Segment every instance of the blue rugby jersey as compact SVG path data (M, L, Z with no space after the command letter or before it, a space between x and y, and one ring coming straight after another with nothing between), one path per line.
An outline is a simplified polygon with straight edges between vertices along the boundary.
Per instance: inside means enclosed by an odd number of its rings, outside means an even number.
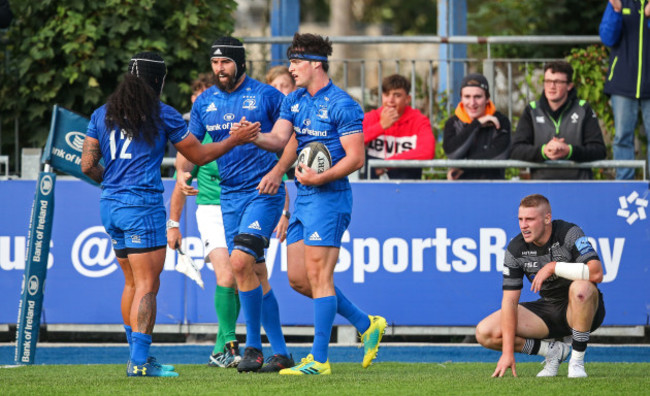
M201 142L207 131L215 143L228 138L231 125L245 116L248 121L261 123L262 134L270 132L279 115L281 103L284 95L276 89L246 76L242 84L232 93L219 90L216 86L212 86L201 94L196 100L192 108L189 127L190 130ZM264 175L272 169L277 162L276 154L259 148L252 143L235 147L216 160L222 178L221 185L224 194L230 191L245 191L255 189Z
M87 131L87 135L99 140L101 152L104 159L104 165L102 198L112 198L130 204L147 204L160 199L160 195L164 190L161 178L160 168L168 139L174 144L180 142L188 136L187 125L179 112L170 106L160 102L160 115L163 126L153 144L150 145L142 139L134 140L126 138L119 130L107 128L105 120L106 114L106 105L102 106L93 112Z
M289 94L282 103L280 118L291 122L298 142L297 154L308 144L315 141L325 144L330 152L333 166L346 155L340 141L340 137L362 132L362 123L364 115L360 105L356 102L344 91L333 84L330 80L327 86L318 91L313 97L309 94L306 88L299 89ZM299 195L306 195L324 191L338 191L351 188L347 176L320 186L303 186L296 180Z

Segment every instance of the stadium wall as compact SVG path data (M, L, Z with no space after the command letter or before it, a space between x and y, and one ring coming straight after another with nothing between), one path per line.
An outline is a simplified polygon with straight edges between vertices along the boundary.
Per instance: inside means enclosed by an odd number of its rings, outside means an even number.
M601 289L604 293L607 313L604 326L647 326L650 307L650 264L647 259L650 245L650 221L646 218L648 182L526 182L357 182L353 183L354 203L352 222L345 234L335 277L337 285L365 311L385 316L395 326L474 326L480 319L500 306L502 261L508 241L518 233L517 210L520 199L527 194L540 193L550 198L554 217L581 225L600 255L605 274ZM81 181L60 176L56 186L54 221L43 310L43 324L111 325L121 323L119 301L123 279L99 217L99 189ZM202 268L205 291L174 269L177 254L168 250L158 302L158 325L217 323L213 306L215 280L211 267L203 262L202 247L196 225L194 200L189 199L181 224L187 251ZM8 180L0 182L0 270L0 288L4 296L0 307L0 324L15 324L23 276L27 230L36 181ZM310 325L313 319L312 302L290 289L286 276L286 247L273 238L266 254L271 284L279 301L283 325ZM167 206L174 181L165 180ZM525 285L522 300L536 299ZM290 182L288 188L293 199L296 190ZM336 324L347 324L338 316Z

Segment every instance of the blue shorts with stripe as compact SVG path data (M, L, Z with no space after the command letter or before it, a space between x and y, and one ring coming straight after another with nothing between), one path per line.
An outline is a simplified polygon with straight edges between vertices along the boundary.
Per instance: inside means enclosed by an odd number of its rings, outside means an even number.
M261 194L257 190L247 191L242 191L222 193L221 198L221 205L227 245L230 253L235 249L234 239L237 234L249 234L258 236L264 240L266 247L279 220L284 206L286 191L282 183L277 193L273 195ZM263 261L263 256L257 257L251 250L236 248L254 256L258 262Z
M351 218L352 202L352 191L348 189L341 191L321 192L309 195L299 195L296 200L294 213L288 228L287 245L303 240L306 246L323 246L340 247L343 234L349 225Z
M107 233L112 239L113 248L117 250L130 249L143 249L167 246L166 227L166 212L161 196L159 202L154 204L128 205L120 201L104 198L100 199L100 213L102 222Z

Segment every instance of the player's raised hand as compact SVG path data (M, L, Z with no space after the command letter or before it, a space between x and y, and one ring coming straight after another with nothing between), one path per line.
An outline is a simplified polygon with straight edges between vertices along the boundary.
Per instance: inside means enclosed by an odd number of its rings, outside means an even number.
M232 138L236 141L238 145L249 143L255 140L261 130L261 126L260 122L252 123L243 117L239 122L233 124L230 130L230 134Z

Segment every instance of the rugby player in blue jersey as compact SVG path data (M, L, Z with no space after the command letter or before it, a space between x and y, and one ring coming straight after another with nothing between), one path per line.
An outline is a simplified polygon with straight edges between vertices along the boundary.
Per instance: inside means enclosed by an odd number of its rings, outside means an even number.
M262 194L256 189L262 177L276 166L278 161L276 155L251 144L235 147L216 160L221 176L221 205L227 245L230 253L230 261L236 281L247 330L246 347L243 357L237 367L240 372L275 372L293 365L293 360L287 350L280 322L278 303L270 286L264 255L264 251L283 211L286 193L283 184L276 195ZM284 96L281 92L246 75L245 52L243 44L233 37L221 37L214 42L210 51L211 66L215 76L216 85L209 88L198 97L192 107L189 130L201 141L208 132L215 143L230 138L232 126L237 122L249 129L252 121L261 123L261 133L270 132L279 115L281 102ZM261 333L262 324L271 344L274 354L262 368L264 361L262 352ZM176 165L180 176L191 170L193 165L179 154ZM193 187L186 185L184 176L177 179L183 192L191 193Z
M302 164L296 171L298 193L287 236L288 252L288 275L292 288L314 300L315 335L311 353L297 365L280 371L283 375L332 374L328 358L328 347L334 319L337 312L350 321L360 331L364 347L363 368L368 367L375 357L387 322L382 316L369 316L349 301L334 284L333 276L339 253L342 236L351 219L352 197L350 185L347 176L360 168L364 162L364 140L362 130L363 110L349 95L333 84L328 75L328 57L332 52L331 41L318 35L296 33L287 54L290 60L290 71L299 89L289 94L283 102L280 117L270 134L260 134L254 144L271 151L285 150L279 164L273 171L274 177L265 178L259 188L261 192L271 192L277 183L271 183L296 161L298 152L311 142L320 142L326 145L331 154L332 168L319 174Z
M167 70L164 61L157 53L143 52L135 55L129 62L128 72L106 103L92 114L83 147L81 168L84 173L102 185L100 208L102 222L112 241L116 257L126 279L121 300L121 311L130 348L130 357L127 367L127 376L177 377L173 366L159 364L149 353L156 313L156 297L160 284L160 274L164 266L166 251L165 207L162 196L163 189L160 168L168 138L179 151L198 164L208 163L233 147L251 141L259 131L259 124L248 124L223 141L204 145L187 131L187 126L179 112L159 100Z

